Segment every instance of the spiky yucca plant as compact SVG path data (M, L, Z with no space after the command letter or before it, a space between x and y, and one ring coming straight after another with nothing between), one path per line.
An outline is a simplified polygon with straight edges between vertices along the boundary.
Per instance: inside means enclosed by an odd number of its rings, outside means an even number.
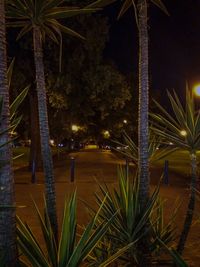
M159 136L154 135L152 131L150 131L149 145L148 150L148 157L150 166L154 164L155 162L165 158L166 157L170 154L176 151L178 149L175 147L169 147L167 143L162 140L164 139L157 137ZM119 150L114 148L113 149L121 154L127 158L131 161L137 166L138 166L138 147L131 137L125 132L123 132L123 136L124 142L113 141L117 144L123 149ZM165 145L162 148L161 145Z
M177 251L182 255L184 248L190 229L192 223L195 206L195 195L197 179L197 150L200 149L200 110L195 110L194 99L193 95L187 87L186 92L185 108L181 103L181 102L174 90L173 94L168 92L168 95L170 102L172 108L173 114L171 114L157 102L155 101L160 113L152 114L151 115L153 125L152 129L156 134L169 141L173 143L177 148L184 149L188 151L190 155L191 169L191 174L190 197L188 207L183 228L177 248Z
M103 199L107 196L105 203L101 210L99 218L96 223L96 227L101 226L102 221L109 220L118 209L118 212L109 228L109 229L105 236L95 249L89 259L90 266L100 266L102 260L109 256L130 243L132 243L131 247L125 251L123 255L119 257L119 266L137 266L141 261L141 254L139 253L138 245L147 231L150 238L150 246L149 248L154 262L156 261L160 261L160 254L168 248L169 253L174 254L174 251L169 247L176 237L175 233L174 220L177 211L176 207L169 221L164 223L164 216L163 201L160 200L159 195L159 187L156 188L149 200L144 210L142 209L139 200L139 182L137 178L133 184L122 168L119 168L119 180L118 189L114 188L111 190L106 186L100 186L100 193L96 193L96 197L97 205L100 206ZM92 208L91 213L93 214L94 210ZM148 228L145 226L149 225Z
M61 231L59 245L57 246L47 211L45 206L44 219L42 216L36 204L35 205L36 210L40 223L41 230L45 243L46 248L44 251L38 242L36 237L28 225L24 223L18 218L18 243L21 251L28 261L28 263L21 260L24 266L29 266L29 263L34 267L76 267L84 265L85 260L97 245L105 234L108 228L112 223L116 215L117 211L108 219L110 220L102 221L96 228L94 227L99 217L101 211L106 201L107 195L103 200L98 210L94 215L89 224L83 229L81 234L77 235L76 206L76 191L71 196L68 203L65 204ZM106 267L114 261L133 244L129 244L112 255L99 265L99 267Z

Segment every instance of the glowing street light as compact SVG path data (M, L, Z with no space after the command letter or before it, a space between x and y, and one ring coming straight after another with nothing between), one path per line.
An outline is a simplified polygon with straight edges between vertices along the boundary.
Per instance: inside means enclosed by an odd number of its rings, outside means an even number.
M127 120L125 118L123 121L124 124L127 124Z
M181 129L180 134L185 137L186 135L187 137L187 132L184 130L182 130Z
M77 132L79 129L80 128L76 125L72 125L71 129L72 129L73 132Z
M197 84L194 88L193 90L195 95L198 96L200 96L200 84Z
M55 142L52 138L50 141L50 145L53 146L55 145Z
M104 138L109 138L110 136L110 134L108 130L106 130L103 132Z

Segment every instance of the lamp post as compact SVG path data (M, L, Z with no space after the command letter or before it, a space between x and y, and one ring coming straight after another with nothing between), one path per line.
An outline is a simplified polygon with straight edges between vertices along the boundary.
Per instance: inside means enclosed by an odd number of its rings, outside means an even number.
M78 132L80 128L81 127L75 124L72 124L71 126L72 134L71 140L70 144L71 142L70 146L72 150L74 150L76 146Z

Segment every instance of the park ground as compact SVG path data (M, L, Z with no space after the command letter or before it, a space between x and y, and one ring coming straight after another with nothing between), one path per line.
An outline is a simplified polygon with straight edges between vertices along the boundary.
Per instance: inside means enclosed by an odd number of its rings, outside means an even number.
M95 203L94 193L99 191L97 180L101 183L105 182L109 188L117 186L117 165L124 164L124 159L109 151L93 149L86 149L81 151L72 153L61 153L54 156L54 169L56 186L57 204L59 223L61 222L63 208L65 200L73 190L77 189L78 201L77 213L78 219L78 223L82 225L87 223L89 217L83 200L87 201L88 204L94 207ZM162 182L160 190L161 196L165 201L165 219L168 220L174 209L178 200L181 204L176 218L177 234L181 231L187 206L189 194L189 164L186 153L183 151L169 157L169 184ZM39 224L34 209L32 199L33 198L41 210L43 209L44 187L44 176L42 172L36 172L37 184L31 184L31 173L28 171L26 161L22 159L14 163L15 170L14 174L15 182L17 210L17 214L32 227L33 231L37 232L38 239L42 241L39 231ZM198 200L195 211L195 218L194 222L185 251L184 257L191 266L200 267L200 248L199 244L200 236L200 203ZM155 187L159 181L163 171L163 160L151 169L151 192ZM75 182L70 182L70 158L75 157Z

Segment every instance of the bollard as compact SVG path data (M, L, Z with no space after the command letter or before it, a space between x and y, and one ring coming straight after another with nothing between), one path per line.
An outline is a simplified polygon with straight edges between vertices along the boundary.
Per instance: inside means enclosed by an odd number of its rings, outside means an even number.
M31 183L36 183L36 173L35 175L36 171L36 167L35 160L33 160L32 164L31 173L32 171Z
M127 157L126 159L126 179L128 179L129 171L129 161Z
M75 159L76 158L72 157L70 159L70 182L74 182L75 174Z
M164 165L164 184L169 185L169 161L167 160L165 160Z

